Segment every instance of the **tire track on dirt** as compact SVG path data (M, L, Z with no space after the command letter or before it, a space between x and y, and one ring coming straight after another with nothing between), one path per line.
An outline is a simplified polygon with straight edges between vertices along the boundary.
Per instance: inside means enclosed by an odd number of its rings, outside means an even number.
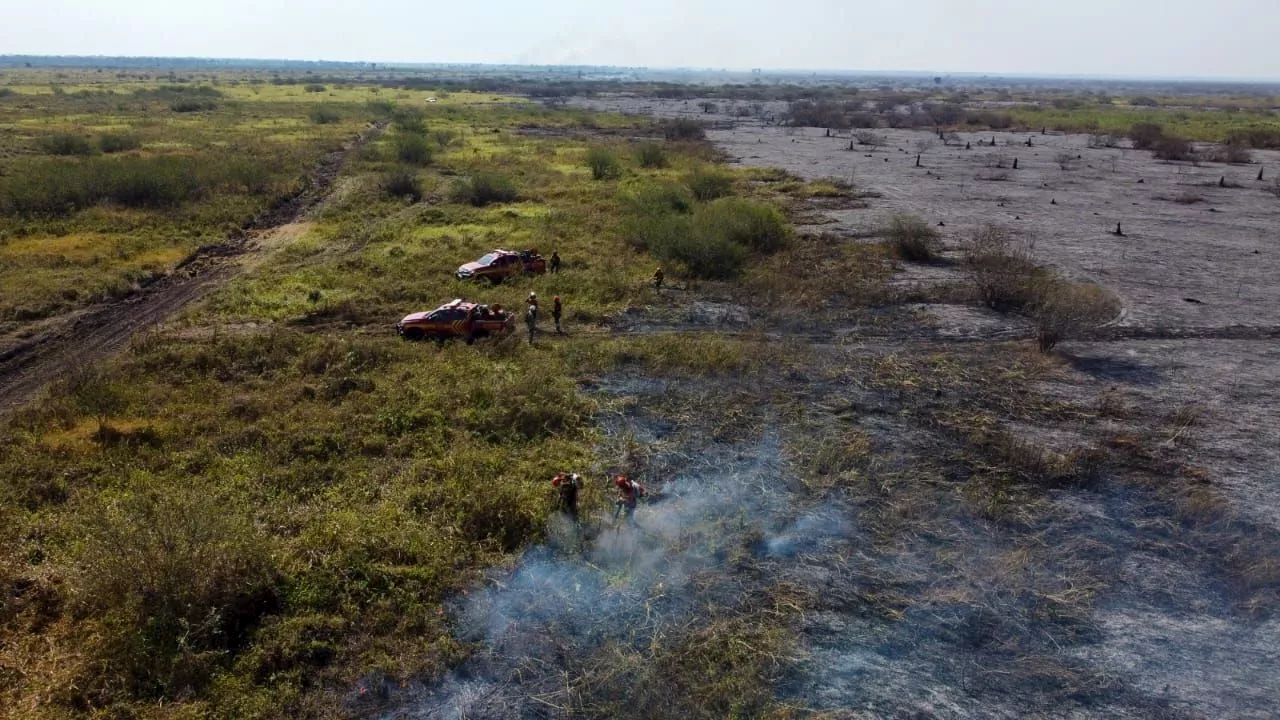
M385 130L386 122L377 122L338 149L323 156L308 175L301 189L262 213L230 235L222 243L200 247L166 275L121 298L110 300L70 314L66 325L55 323L50 329L0 353L0 415L6 414L25 404L41 388L73 368L120 352L133 335L164 322L183 308L212 292L243 271L239 259L252 251L251 238L293 222L323 202L331 193L335 180L350 155Z

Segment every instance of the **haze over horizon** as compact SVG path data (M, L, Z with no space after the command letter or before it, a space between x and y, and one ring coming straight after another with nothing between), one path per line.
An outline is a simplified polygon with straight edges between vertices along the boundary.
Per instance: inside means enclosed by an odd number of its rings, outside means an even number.
M214 0L187 7L157 0L50 0L11 8L0 31L0 54L241 58L428 63L644 66L655 68L747 68L1183 78L1280 79L1280 58L1271 36L1280 25L1280 4L1270 0L1225 0L1210 11L1190 0L1079 0L1068 7L1008 0L972 0L963 4L944 0L841 2L814 0L784 5L754 1L731 5L703 0L654 0L638 9L581 0L493 0L484 4L419 4L404 0L372 0L356 6L331 0Z

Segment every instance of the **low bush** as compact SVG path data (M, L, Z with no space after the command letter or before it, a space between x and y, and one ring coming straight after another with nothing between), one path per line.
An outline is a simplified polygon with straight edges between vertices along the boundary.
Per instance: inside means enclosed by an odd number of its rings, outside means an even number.
M695 205L688 191L682 186L666 184L650 186L623 200L627 210L622 229L624 238L636 249L651 252L665 262L681 265L689 275L700 278L721 279L736 276L752 252L771 253L784 247L792 236L792 230L783 214L773 206L741 198L723 198L710 203Z
M399 198L407 197L416 202L422 199L422 189L416 171L411 167L402 166L386 172L380 180L379 185L381 190L388 195Z
M1152 149L1164 136L1164 130L1162 126L1156 123L1142 122L1133 125L1130 130L1129 135L1135 149Z
M618 177L621 171L621 166L615 153L608 148L596 146L589 149L586 155L586 162L592 173L592 177L597 180L610 179Z
M666 140L683 141L698 141L706 139L705 129L701 122L690 119L676 119L662 122L660 127Z
M105 670L82 680L101 687L82 687L79 691L140 697L179 697L201 689L228 658L228 651L242 646L263 617L279 610L282 593L268 540L247 516L211 494L158 484L154 487L126 491L81 512L80 539L69 595L92 618L88 649Z
M392 121L400 132L408 133L425 134L427 130L424 113L416 108L411 108L392 106L390 114Z
M1094 327L1114 317L1118 309L1118 304L1114 296L1099 286L1085 283L1073 283L1053 276L1038 284L1036 297L1027 309L1036 329L1038 346L1044 353L1052 349L1061 341L1072 337L1089 328Z
M1031 319L1040 349L1046 353L1060 342L1112 318L1118 310L1118 302L1112 294L1097 285L1071 282L1034 263L1029 245L1016 240L1009 231L992 225L978 231L966 247L966 258L970 273L985 304L998 311L1019 313Z
M965 245L965 260L971 278L977 287L981 299L986 306L1001 312L1021 312L1031 305L1037 297L1038 287L1046 273L1033 262L1031 246L1018 240L1006 229L992 225L979 229Z
M694 228L700 234L709 236L714 235L757 252L772 253L782 249L791 238L792 230L784 215L775 207L743 198L722 198L696 210L694 218Z
M660 144L653 142L646 142L640 144L636 149L636 158L637 162L642 168L651 169L662 168L667 165L667 159L665 151Z
M1215 148L1209 153L1209 157L1212 161L1229 164L1248 164L1253 161L1252 154L1248 147L1241 144L1233 143L1226 143Z
M72 133L57 133L39 137L36 141L37 148L44 154L59 156L87 156L93 154L95 148L86 137Z
M891 220L886 232L894 253L901 259L913 262L929 262L937 257L937 247L940 237L938 231L918 216L910 215L896 215Z
M1273 126L1257 126L1245 128L1233 129L1227 135L1227 144L1257 149L1280 149L1280 129Z
M1196 155L1192 143L1182 138L1167 136L1157 141L1153 147L1154 157L1167 161L1187 161L1195 159Z
M709 167L700 167L685 176L684 180L696 199L703 202L714 200L732 194L733 188L733 180L731 176L719 170Z
M443 150L454 144L458 139L458 135L454 131L448 130L438 130L431 133L431 136L441 150Z
M140 138L135 135L126 133L105 133L98 138L98 145L101 152L108 154L123 152L140 148L142 144Z
M394 140L395 156L402 163L418 166L426 166L432 162L432 151L425 136L414 133L398 133Z
M219 193L257 195L275 191L277 184L267 164L244 157L152 156L89 157L75 162L53 159L15 164L13 173L0 179L0 213L26 215L63 215L103 202L113 202L127 207L154 208L173 207Z
M651 248L655 255L667 262L680 263L692 277L712 279L726 279L736 276L747 259L749 252L747 248L734 242L724 234L715 230L699 229L699 225L675 222L684 218L676 218L663 221L670 223L663 227L663 234L655 236L659 243Z
M693 209L695 201L689 188L677 183L670 182L647 185L623 201L632 216L651 214L652 215L672 212L681 213L690 213Z
M477 207L482 207L493 203L512 202L518 198L516 187L510 179L500 174L489 171L482 171L474 174L470 178L456 181L451 189L451 198L454 202L467 203Z
M335 110L321 106L312 109L307 115L312 123L320 125L327 124L334 124L340 121L341 117Z
M180 113L186 113L208 111L216 109L217 105L215 102L190 99L183 99L175 101L170 104L170 109L175 112Z
M318 93L325 92L327 89L326 85L314 83L312 84L308 84L304 86L305 92L312 93Z

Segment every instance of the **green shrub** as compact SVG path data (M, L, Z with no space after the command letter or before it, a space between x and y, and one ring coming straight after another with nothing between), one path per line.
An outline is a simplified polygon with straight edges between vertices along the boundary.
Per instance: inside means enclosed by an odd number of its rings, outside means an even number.
M403 163L419 166L425 166L431 163L432 157L432 152L426 138L422 135L414 133L399 133L394 142L396 158Z
M188 113L214 110L217 106L216 102L186 99L174 101L170 105L170 109L175 112L180 113Z
M936 258L936 249L939 239L939 233L921 218L913 215L897 215L892 218L886 234L895 253L901 259L914 262L927 262Z
M681 263L689 274L697 278L724 279L736 276L748 257L748 249L717 233L691 232L666 236L664 243L653 248L654 253L665 261Z
M656 214L673 212L682 213L692 212L695 202L691 191L684 185L671 182L646 185L625 199L624 204L629 212L633 215Z
M135 135L127 133L105 133L98 138L99 149L104 153L109 154L128 151L140 148L142 144L140 138Z
M305 92L312 93L318 93L325 92L327 89L326 85L315 83L304 85Z
M705 129L701 122L690 119L676 119L662 122L660 127L666 140L687 141L698 141L706 139Z
M458 138L458 134L451 130L439 130L431 133L431 137L442 151L456 142Z
M616 155L612 150L602 147L593 147L588 150L586 157L587 166L591 169L593 178L597 180L616 178L621 173L621 167Z
M402 133L426 134L427 130L424 113L419 109L394 106L391 112L391 120Z
M397 106L393 101L387 100L371 100L366 103L366 107L370 113L377 117L393 117Z
M86 137L72 133L57 133L49 135L42 136L37 139L36 144L40 151L48 155L63 156L87 156L93 154L94 148Z
M309 118L312 123L321 125L326 124L334 124L340 121L341 117L335 110L321 106L312 109L309 113Z
M667 158L664 150L662 146L655 142L644 142L639 145L636 150L636 156L637 162L641 167L651 169L667 167Z
M383 175L380 181L380 187L384 193L397 198L409 197L414 203L422 199L422 189L416 172L413 168L401 166L389 171Z
M693 234L693 226L690 216L665 212L640 212L627 217L623 222L622 232L624 239L635 248L642 251L652 251L656 254L661 254L660 249L674 245L679 237Z
M140 156L91 157L75 162L53 159L15 163L14 172L0 179L0 213L26 215L62 215L106 201L130 207L161 208L173 207L219 193L256 195L271 192L275 186L267 164L245 157Z
M464 180L455 181L451 191L451 198L454 202L465 203L480 207L495 203L516 201L518 195L515 186L509 178L491 171L481 171Z
M780 250L791 238L791 227L781 212L775 207L743 198L723 198L698 209L694 217L694 227L700 235L717 237L757 252L770 253Z
M695 198L700 201L705 202L732 194L733 186L732 177L721 171L707 167L699 167L685 177L685 182L691 190Z
M752 252L773 252L783 247L791 236L791 228L780 211L772 206L741 198L726 198L695 207L686 188L672 184L660 184L647 187L624 200L626 213L622 227L623 238L636 249L651 252L665 262L681 264L691 276L703 278L729 278L737 274Z
M85 641L91 655L105 670L86 681L102 683L100 688L79 688L83 692L121 693L126 697L176 697L201 689L226 660L228 651L242 647L263 617L280 609L279 575L272 564L270 544L244 510L206 491L156 483L154 487L116 493L78 514L78 541L69 595L90 616L93 632Z

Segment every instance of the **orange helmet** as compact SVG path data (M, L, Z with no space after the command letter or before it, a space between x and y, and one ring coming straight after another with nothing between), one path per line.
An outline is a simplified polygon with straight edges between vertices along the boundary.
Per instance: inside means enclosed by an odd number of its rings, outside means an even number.
M623 487L627 486L628 482L627 478L622 475L618 475L614 481L615 485L619 487Z

